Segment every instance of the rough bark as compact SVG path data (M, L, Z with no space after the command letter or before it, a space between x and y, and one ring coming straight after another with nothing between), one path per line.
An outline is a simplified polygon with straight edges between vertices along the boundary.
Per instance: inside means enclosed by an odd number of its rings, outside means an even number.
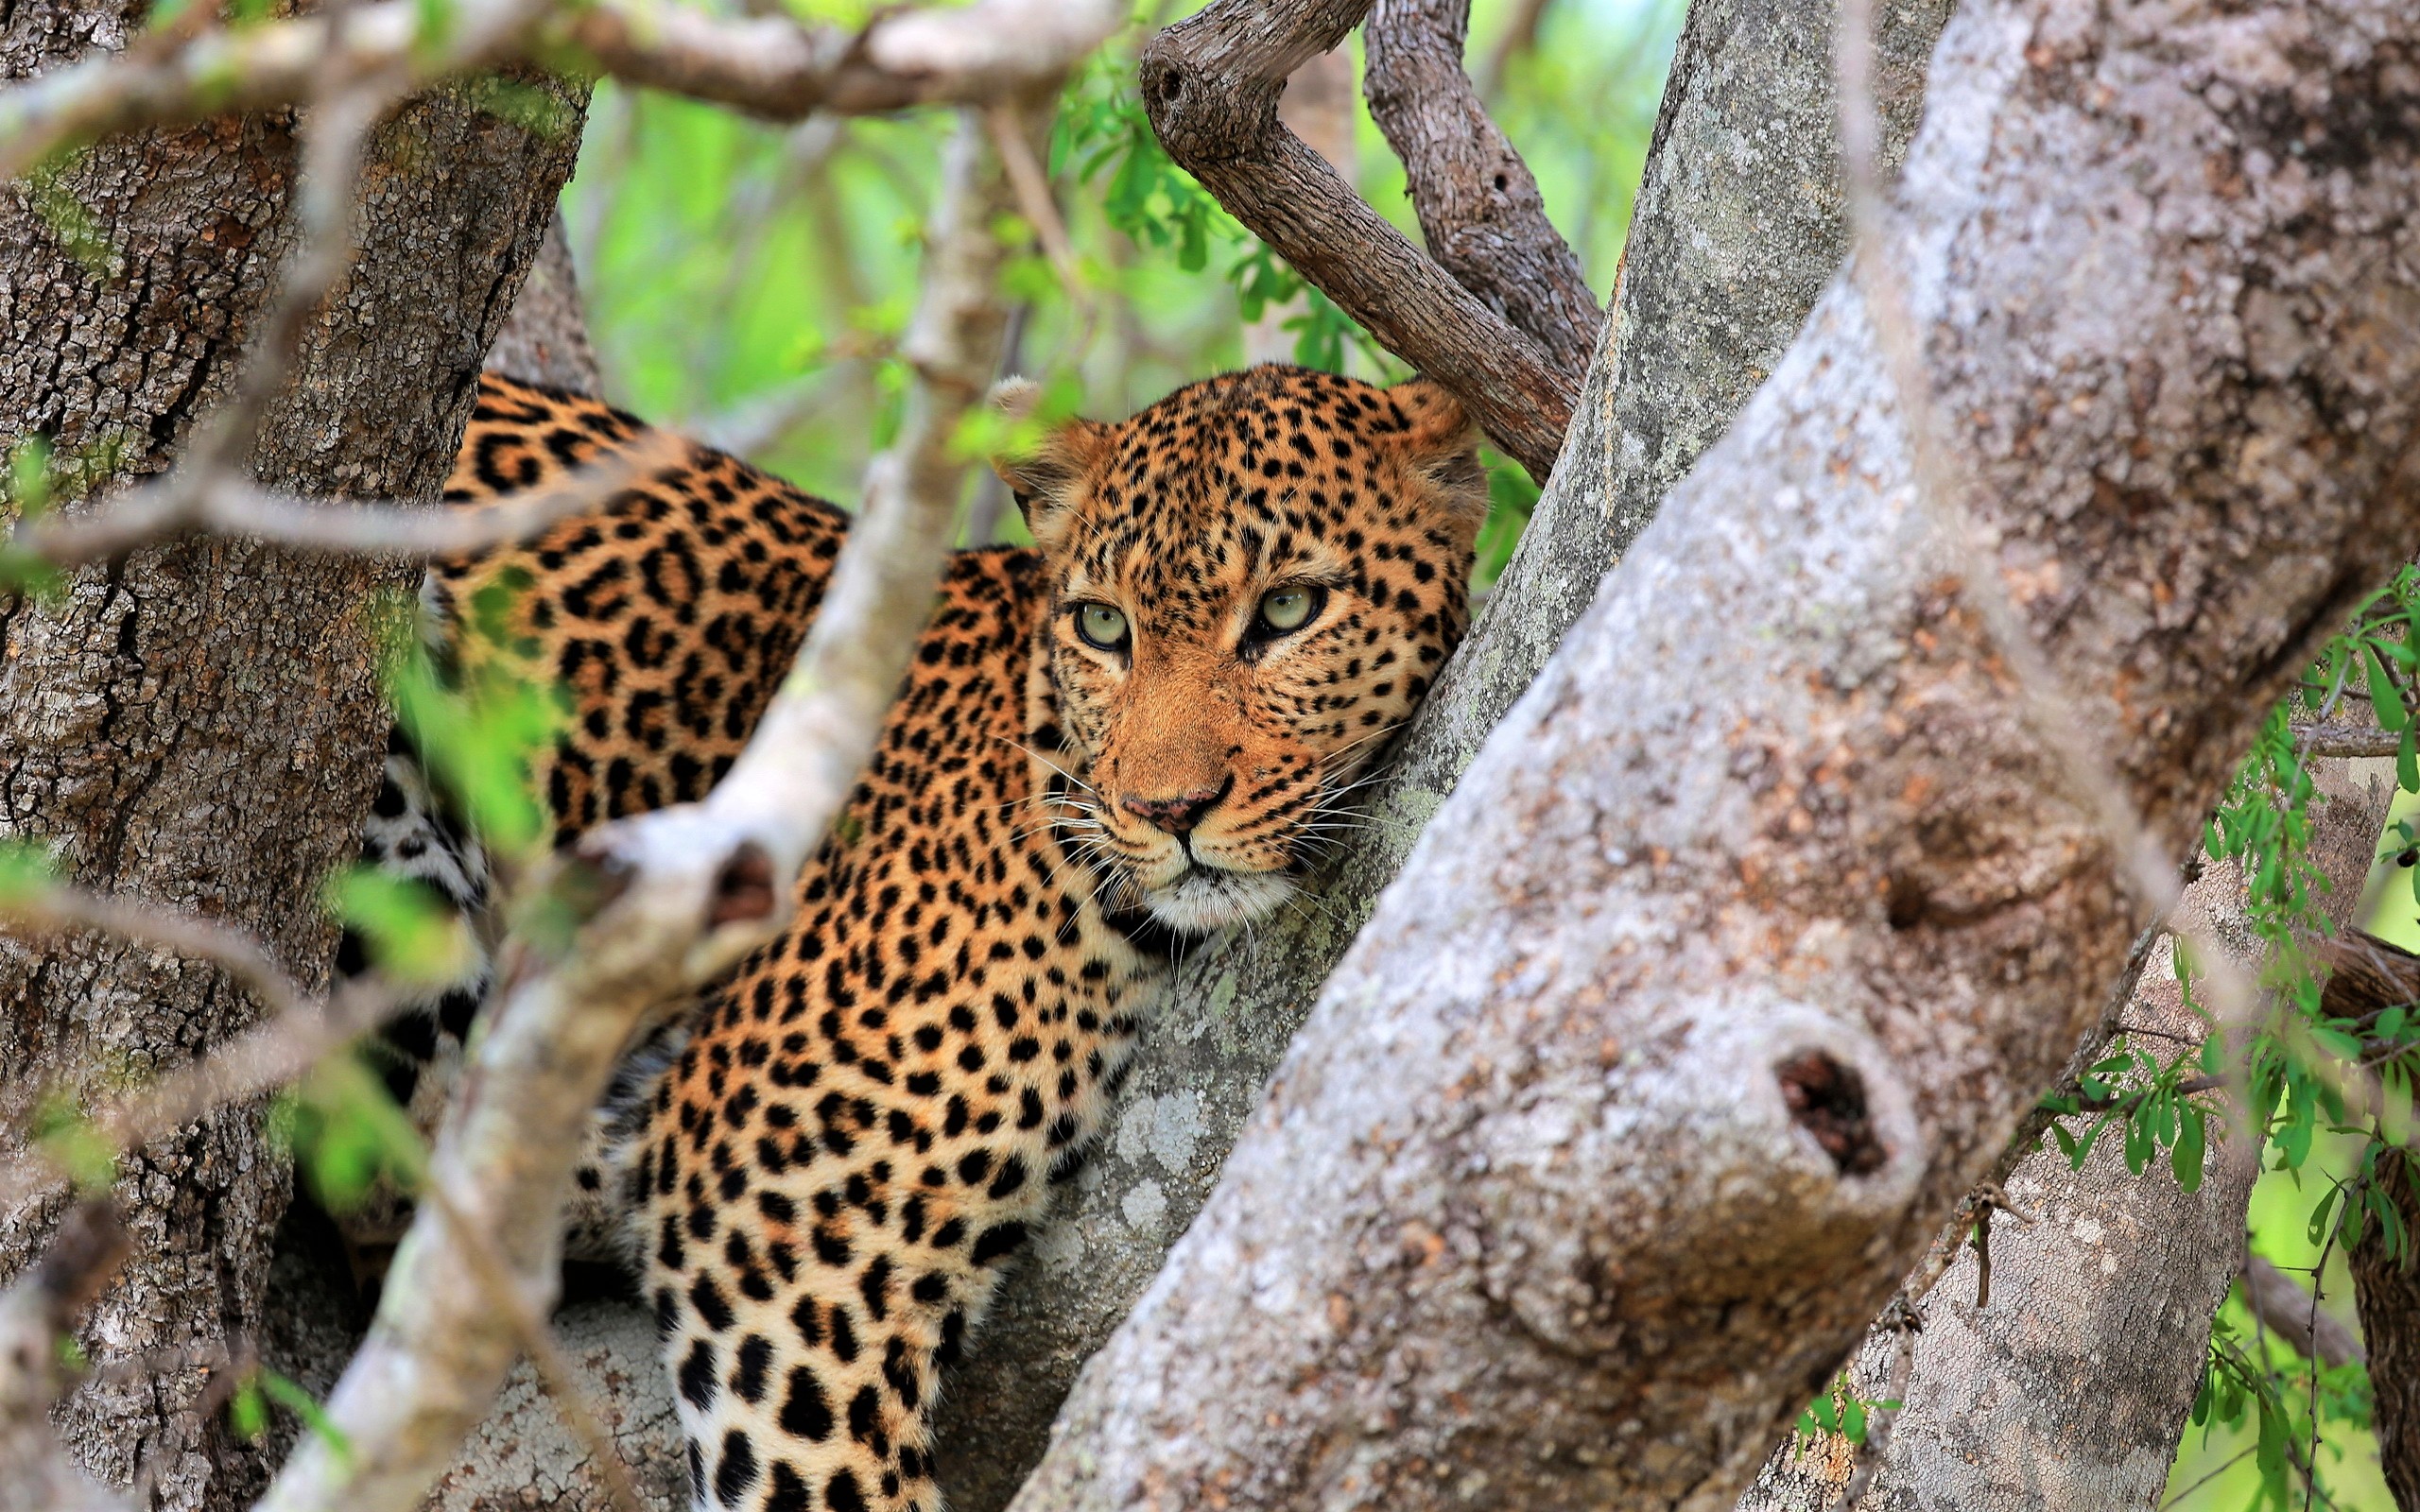
M1789 115L1796 139L1769 125L1783 107L1828 90L1830 3L1789 7L1770 29L1741 29L1734 0L1696 0L1685 26L1680 55L1697 60L1669 81L1631 237L1659 252L1631 258L1577 411L1566 457L1548 484L1512 560L1416 720L1370 806L1372 824L1332 866L1317 903L1204 951L1180 971L1157 1008L1112 1132L1072 1192L1065 1219L1046 1233L1000 1298L972 1360L953 1381L942 1409L942 1482L959 1512L996 1512L1044 1452L1052 1418L1083 1364L1124 1318L1201 1206L1279 1058L1383 887L1491 730L1518 698L1678 475L1724 427L1791 339L1847 246L1841 216L1770 219L1748 213L1818 187L1840 203L1834 126L1825 112ZM1888 7L1886 31L1921 81L1921 59L1947 10L1943 0ZM1911 132L1920 98L1898 94L1889 117L1901 146ZM1737 164L1729 175L1685 168L1702 158ZM1804 28L1785 46L1774 31Z
M2420 1242L2420 1189L2407 1150L2380 1150L2377 1170L2381 1189L2392 1196L2403 1225L2406 1247L2401 1255L2391 1254L2377 1228L2368 1230L2349 1255L2359 1314L2367 1346L2374 1398L2374 1422L2383 1475L2399 1509L2420 1512L2420 1267L2412 1257Z
M2140 924L2106 839L2033 729L1912 486L1902 426L1855 284L1836 282L1769 383L1684 483L1439 813L1323 994L1206 1207L1127 1324L1088 1366L1020 1508L1327 1505L1728 1506L2065 1058L2115 980ZM2420 285L2394 249L2420 175L2419 20L2387 0L2271 6L2252 14L2107 12L2061 0L1973 0L1944 34L1889 245L1928 354L1947 446L2019 612L2158 842L2181 857L2261 714L2352 604L2396 562L2416 523Z
M586 330L584 311L561 207L550 216L536 258L483 364L486 369L522 382L584 395L597 395L602 391L597 361Z
M1543 198L1525 163L1487 111L1461 62L1469 22L1469 0L1376 0L1364 30L1368 61L1367 93L1374 118L1402 161L1428 254L1462 286L1539 343L1567 373L1585 372L1601 316L1577 257L1547 217Z
M395 562L311 558L224 540L182 541L70 575L55 602L0 598L0 837L46 843L78 883L244 925L301 981L323 981L336 936L318 901L324 875L353 855L387 722L374 674L375 597L409 580ZM46 435L69 496L108 490L167 466L197 416L226 396L280 259L291 249L292 121L229 118L95 147L53 178L0 188L0 441ZM459 432L480 357L517 284L576 147L579 97L550 85L569 129L539 135L479 109L473 91L443 91L405 106L373 138L357 267L305 332L292 384L269 413L251 468L264 484L313 495L433 497ZM115 1188L133 1245L126 1273L95 1308L81 1336L95 1361L145 1363L82 1389L62 1410L67 1436L89 1469L117 1486L146 1477L161 1508L239 1505L262 1481L261 1460L200 1410L211 1366L262 1326L270 1237L286 1199L287 1176L249 1107L214 1116L126 1160ZM251 1022L257 1007L216 972L105 938L79 936L39 949L0 940L0 1058L11 1067L0 1120L13 1133L46 1088L80 1093L174 1065ZM0 71L21 79L129 40L141 8L64 0L15 7L0 29ZM57 1193L0 1217L0 1276L37 1254L66 1201Z
M1979 1259L1969 1246L1926 1296L1910 1376L1898 1390L1888 1387L1898 1334L1876 1325L1849 1368L1859 1398L1906 1401L1888 1434L1861 1455L1831 1435L1780 1449L1739 1504L1739 1512L1825 1512L1861 1463L1871 1479L1858 1505L1880 1512L1918 1509L2052 1512L2070 1507L2150 1508L2158 1502L2203 1372L2212 1317L2246 1260L2244 1220L2257 1154L2242 1137L2211 1151L2203 1187L2187 1194L2162 1163L2132 1176L2114 1135L2103 1139L2081 1172L2028 1120L2004 1185L2013 1205L2034 1222L2000 1218L1992 1225L1989 1306L1979 1304ZM2308 855L2331 885L2319 906L2340 931L2351 923L2386 817L2389 793L2335 764L2321 770ZM2165 1058L2203 1034L2204 1022L2185 1010L2167 946L2106 1026L2151 1030L2144 1047ZM2259 946L2243 920L2241 873L2228 862L2207 866L2179 905L2252 971ZM2309 1296L2271 1267L2266 1274L2302 1300L2288 1332L2308 1335ZM2109 1035L2096 1031L2074 1071L2100 1056Z

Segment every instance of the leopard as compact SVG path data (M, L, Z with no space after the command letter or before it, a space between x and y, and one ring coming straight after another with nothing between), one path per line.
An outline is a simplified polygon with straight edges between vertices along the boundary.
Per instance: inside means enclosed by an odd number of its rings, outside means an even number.
M784 932L632 1044L579 1169L567 1253L586 1244L621 1257L654 1320L682 1427L694 1506L754 1512L942 1512L933 1418L943 1372L970 1348L1004 1274L1098 1135L1156 995L1189 947L1305 901L1345 814L1468 628L1474 541L1490 506L1475 429L1449 390L1421 377L1384 387L1312 369L1266 364L1190 383L1120 421L1063 419L997 467L1032 541L955 551L873 753L839 816L795 883ZM458 675L504 664L557 687L568 717L527 765L555 845L570 845L602 822L700 798L733 766L812 626L850 524L848 513L721 452L690 442L594 507L525 542L432 565L422 592L428 632ZM458 507L556 486L661 434L596 400L484 378L445 496ZM363 837L364 859L425 882L467 919L491 904L494 883L478 843L400 738ZM389 1083L419 1120L435 1116L493 971L485 957L410 1004L387 1031Z

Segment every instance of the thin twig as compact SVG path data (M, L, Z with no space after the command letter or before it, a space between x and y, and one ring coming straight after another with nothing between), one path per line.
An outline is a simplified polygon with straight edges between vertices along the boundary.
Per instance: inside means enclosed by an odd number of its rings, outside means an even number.
M113 559L142 545L185 534L209 533L259 540L305 549L427 558L475 554L533 538L565 519L589 511L634 481L680 462L691 444L673 432L650 430L627 447L601 456L544 490L510 494L475 507L453 509L394 504L307 499L261 488L241 477L222 475L202 488L164 482L145 487L88 514L46 514L19 526L11 543L60 567Z
M2315 722L2289 727L2296 739L2300 754L2308 758L2360 758L2390 757L2398 753L2401 735L2372 726Z

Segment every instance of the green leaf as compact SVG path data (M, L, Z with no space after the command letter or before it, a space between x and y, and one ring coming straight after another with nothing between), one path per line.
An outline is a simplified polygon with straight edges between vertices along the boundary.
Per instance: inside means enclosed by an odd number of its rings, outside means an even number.
M2197 1192L2203 1180L2205 1154L2205 1134L2204 1115L2199 1108L2187 1104L2180 1111L2180 1131L2171 1152L2171 1167L2182 1190L2187 1193Z
M320 1438L339 1460L351 1460L353 1448L348 1436L315 1399L298 1383L275 1371L264 1368L257 1372L258 1384L270 1398L296 1414L314 1435Z
M242 1382L229 1401L229 1413L231 1423L238 1436L248 1441L258 1441L268 1429L267 1406L256 1376Z
M2358 1060L2363 1053L2364 1048L2360 1040L2355 1036L2332 1025L2315 1024L2309 1026L2308 1031L2314 1040L2333 1056L2345 1060Z
M2410 722L2401 693L2373 645L2367 647L2368 653L2362 660L2373 709L2382 730L2398 732L2404 730Z
M2323 1194L2308 1221L2307 1236L2310 1244L2317 1246L2323 1243L2326 1236L2330 1217L2343 1189L2332 1182Z
M0 908L24 902L57 882L56 861L48 847L23 841L0 841Z
M351 867L332 877L326 893L332 912L369 940L372 958L381 971L399 981L435 984L458 980L475 957L470 928L436 889L415 879L400 877L365 864Z

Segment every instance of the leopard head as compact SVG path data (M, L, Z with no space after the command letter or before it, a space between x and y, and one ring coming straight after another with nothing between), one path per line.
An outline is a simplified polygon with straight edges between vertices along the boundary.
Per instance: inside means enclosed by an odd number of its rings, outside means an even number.
M1296 367L1263 366L1191 385L1120 423L1064 422L1026 457L1000 465L1046 562L1050 607L1032 670L1045 712L1032 731L1058 814L1117 911L1143 909L1181 934L1204 934L1265 915L1293 895L1305 870L1350 822L1341 813L1356 786L1416 707L1467 626L1467 580L1488 495L1471 424L1444 388L1418 379L1388 388Z

